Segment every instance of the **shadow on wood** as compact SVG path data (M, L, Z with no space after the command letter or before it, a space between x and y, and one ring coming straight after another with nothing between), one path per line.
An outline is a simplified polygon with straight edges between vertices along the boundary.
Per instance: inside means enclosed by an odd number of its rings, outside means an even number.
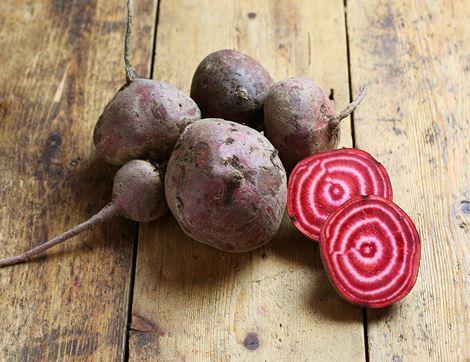
M362 307L353 306L342 300L340 296L337 294L328 278L321 261L319 246L318 242L308 239L295 229L287 216L284 219L283 224L276 238L271 242L270 247L275 254L286 260L291 264L309 268L315 276L315 281L311 283L312 287L306 294L304 302L315 313L321 314L324 318L332 320L351 322L357 321L359 311ZM357 313L344 313L345 308L359 309Z
M138 255L142 257L153 259L153 263L146 264L145 277L141 276L145 279L152 280L159 278L159 282L171 284L173 288L184 288L189 285L193 288L204 288L210 285L216 285L224 282L228 275L239 271L250 257L249 253L238 254L223 252L194 240L185 235L169 211L165 216L154 222L141 225L145 232L150 238L143 241L146 245L146 255Z

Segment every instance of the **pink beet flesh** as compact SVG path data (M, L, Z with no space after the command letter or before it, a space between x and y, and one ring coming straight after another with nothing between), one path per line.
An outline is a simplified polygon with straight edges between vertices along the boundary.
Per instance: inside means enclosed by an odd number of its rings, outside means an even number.
M420 239L417 231L412 221L406 213L390 200L375 196L358 196L347 202L328 218L322 229L320 240L320 247L322 260L332 282L339 294L346 300L354 304L372 308L378 308L385 307L402 299L410 292L416 281L418 273L420 260Z
M295 167L290 176L288 188L288 212L295 226L305 235L314 240L319 240L321 227L331 213L352 197L359 195L378 195L392 200L392 189L389 177L384 167L370 155L363 150L343 148L310 156L303 160Z

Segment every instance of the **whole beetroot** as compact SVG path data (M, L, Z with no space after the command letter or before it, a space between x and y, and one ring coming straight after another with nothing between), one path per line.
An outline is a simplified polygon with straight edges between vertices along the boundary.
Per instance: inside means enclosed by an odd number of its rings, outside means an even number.
M148 158L163 161L169 158L171 151L179 136L186 126L200 118L200 112L196 104L189 97L172 85L160 81L144 79L134 79L116 94L104 110L95 127L93 138L98 154L109 163L119 165L135 158Z
M285 171L275 149L262 134L246 126L220 119L203 119L187 127L180 137L168 163L165 179L165 192L169 208L186 234L198 241L208 244L218 249L233 252L244 252L260 247L269 241L279 228L286 204L287 192Z
M111 164L120 165L132 159L139 158L149 158L161 161L168 160L172 149L183 129L189 124L201 118L199 109L194 101L181 91L172 85L154 80L136 78L135 72L129 60L129 44L133 14L133 7L132 0L128 0L128 22L126 36L124 57L126 73L126 83L108 104L99 119L95 127L93 138L98 155Z
M0 260L0 267L11 265L26 261L56 245L61 243L98 224L119 216L139 222L146 222L155 220L164 214L168 209L164 195L164 190L161 170L147 161L139 160L132 160L121 167L115 175L111 202L108 204L96 214L84 222L66 231L60 235L29 250L19 255Z
M233 50L221 50L210 54L199 64L192 79L190 96L196 101L201 110L203 118L221 118L239 123L246 124L257 129L261 126L263 118L263 104L265 96L272 84L272 80L265 68L255 60L247 55Z
M365 96L365 89L362 89L358 97L345 109L338 114L336 114L330 101L322 89L315 84L312 80L300 78L291 78L275 84L269 91L264 103L264 127L265 135L279 151L280 157L287 170L291 170L299 161L315 153L332 150L336 148L339 142L340 121L349 116Z

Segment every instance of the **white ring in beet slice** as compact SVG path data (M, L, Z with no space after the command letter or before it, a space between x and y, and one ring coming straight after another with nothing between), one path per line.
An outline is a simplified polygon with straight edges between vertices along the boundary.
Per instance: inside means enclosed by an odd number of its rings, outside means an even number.
M358 196L347 202L328 218L322 229L320 239L320 246L322 261L335 288L343 298L352 303L371 308L381 308L397 302L408 294L414 286L418 274L420 259L420 240L419 235L411 219L404 211L391 201L377 196Z
M344 148L340 149L316 154L308 157L298 163L290 175L288 187L288 202L287 207L288 213L297 229L312 240L319 240L321 228L328 216L344 203L356 195L376 195L392 200L392 189L389 177L384 167L368 153L358 149Z

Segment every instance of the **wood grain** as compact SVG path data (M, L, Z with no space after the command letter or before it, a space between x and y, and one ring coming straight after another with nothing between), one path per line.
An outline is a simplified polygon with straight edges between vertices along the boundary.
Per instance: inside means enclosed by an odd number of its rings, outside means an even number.
M186 238L170 214L158 222L140 227L132 322L127 327L133 247L138 227L130 222L117 220L82 235L33 262L0 270L0 318L3 322L0 360L124 360L126 332L130 328L130 360L365 360L361 310L341 301L329 284L320 261L317 247L296 233L286 219L271 245L246 255L224 254ZM470 360L470 249L470 150L469 137L470 7L465 0L420 1L350 0L346 3L353 94L361 85L368 85L369 95L355 114L355 145L372 153L390 170L396 201L415 219L423 241L421 272L413 293L394 307L367 313L368 354L371 361ZM18 1L8 0L0 3L0 199L0 256L11 255L24 250L89 217L108 201L114 169L94 159L91 135L95 121L106 103L124 81L122 50L125 25L125 0ZM201 59L212 51L228 47L241 50L261 61L277 81L292 76L310 76L333 95L338 109L349 101L348 70L343 1L255 1L161 0L154 77L170 82L188 92L192 73ZM132 56L140 75L150 74L156 7L156 0L135 0L136 14ZM343 145L351 145L350 124L343 122Z
M16 254L53 236L87 218L104 206L110 195L112 178L115 170L94 159L92 137L94 123L107 102L124 81L122 53L126 11L125 2L120 0L60 1L53 0L31 1L22 0L0 2L0 200L0 257ZM136 225L125 221L117 220L77 237L33 262L0 270L0 319L2 323L2 338L0 342L0 360L36 361L43 360L121 360L124 356L132 252L137 230ZM148 75L151 57L155 4L150 0L140 0L137 7L134 47L134 57L139 71Z
M129 355L132 360L239 360L243 361L278 360L337 360L345 356L352 361L365 359L361 310L341 301L330 285L323 270L316 245L297 234L286 219L276 239L269 246L248 254L236 255L220 252L195 242L184 236L173 218L169 214L163 220L140 228ZM334 89L336 107L343 107L349 100L346 38L342 1L210 1L174 0L161 2L156 52L155 78L172 83L187 91L196 65L210 52L225 48L233 48L248 53L265 65L277 81L294 75L312 77L326 90ZM343 126L343 145L351 145L350 125L346 121Z
M415 220L422 238L422 260L418 282L410 295L396 306L386 310L369 312L368 332L370 361L470 361L470 287L470 147L469 138L470 118L469 88L470 52L470 5L464 0L434 2L421 0L405 1L387 1L383 0L361 1L348 1L348 26L350 45L352 83L355 88L366 84L369 88L369 96L355 115L356 145L374 154L389 170L394 188L394 198Z

